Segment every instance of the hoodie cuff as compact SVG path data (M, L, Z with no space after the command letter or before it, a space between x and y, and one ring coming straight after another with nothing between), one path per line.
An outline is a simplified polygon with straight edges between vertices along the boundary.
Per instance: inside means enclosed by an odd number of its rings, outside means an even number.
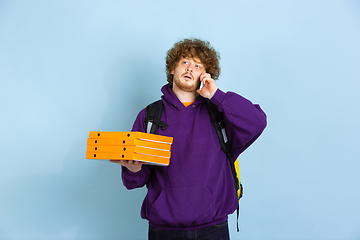
M210 100L212 102L216 105L218 106L222 106L221 105L225 98L226 93L219 89L217 89L217 90L213 96Z

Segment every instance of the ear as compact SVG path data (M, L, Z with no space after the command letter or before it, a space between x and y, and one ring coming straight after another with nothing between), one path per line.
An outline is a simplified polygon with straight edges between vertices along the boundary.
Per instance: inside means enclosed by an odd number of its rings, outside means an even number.
M174 70L171 70L170 74L171 72L172 76L174 74Z

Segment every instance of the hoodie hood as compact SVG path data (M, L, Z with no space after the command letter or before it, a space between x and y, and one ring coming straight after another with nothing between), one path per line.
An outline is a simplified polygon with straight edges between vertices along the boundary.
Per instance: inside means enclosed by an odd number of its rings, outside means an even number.
M180 110L186 109L186 108L181 102L172 90L172 83L168 83L161 88L161 92L163 93L162 98L165 101L169 104L176 108ZM198 104L203 102L207 100L203 97L199 95L196 99L191 105L198 105Z

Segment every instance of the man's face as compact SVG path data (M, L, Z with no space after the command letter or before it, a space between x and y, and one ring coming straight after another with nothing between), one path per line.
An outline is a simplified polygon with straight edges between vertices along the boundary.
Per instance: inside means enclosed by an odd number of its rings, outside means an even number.
M174 70L170 71L173 76L173 84L174 84L180 89L187 92L193 92L197 90L199 88L200 84L200 75L205 72L205 67L200 61L198 57L192 58L189 57L185 58L181 58L178 63Z

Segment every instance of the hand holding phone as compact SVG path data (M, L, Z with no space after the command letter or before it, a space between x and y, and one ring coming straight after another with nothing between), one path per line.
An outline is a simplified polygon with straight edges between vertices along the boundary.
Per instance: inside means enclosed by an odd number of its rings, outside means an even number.
M200 86L198 90L197 91L200 95L206 98L211 99L212 97L215 93L217 89L217 87L214 79L212 79L210 74L205 72L200 75Z

